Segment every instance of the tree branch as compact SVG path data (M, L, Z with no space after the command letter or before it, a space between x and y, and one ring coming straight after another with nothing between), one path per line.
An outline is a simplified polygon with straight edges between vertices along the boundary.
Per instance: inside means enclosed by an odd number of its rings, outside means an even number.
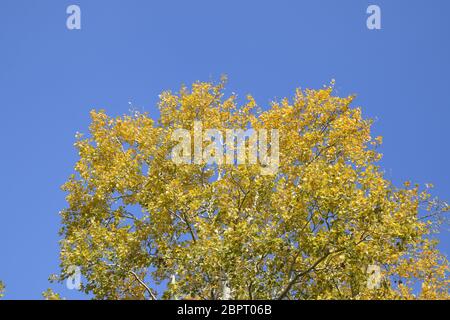
M135 278L145 289L149 294L151 296L152 300L157 300L157 298L149 287L139 278L135 272L131 271L129 271Z
M311 271L318 265L327 258L330 254L331 253L327 253L327 254L320 258L311 266L307 269L295 275L285 288L280 294L277 298L277 300L281 300L286 297L289 292L294 284L298 281L298 279L302 277Z

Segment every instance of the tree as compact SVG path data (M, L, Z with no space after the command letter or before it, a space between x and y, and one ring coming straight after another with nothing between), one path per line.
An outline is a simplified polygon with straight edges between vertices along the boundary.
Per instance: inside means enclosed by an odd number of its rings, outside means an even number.
M2 281L0 281L0 297L1 299L4 295L4 291L5 287Z
M160 120L154 121L146 114L138 113L112 118L103 111L91 111L90 137L78 134L75 145L80 157L75 167L76 172L62 188L67 192L68 209L62 210L61 281L70 276L67 270L74 265L80 267L84 278L81 290L100 299L147 299L196 297L202 299L376 299L449 298L448 261L436 248L434 236L436 218L449 209L448 205L431 198L428 192L408 182L397 188L383 176L383 172L377 163L381 156L377 151L381 138L372 138L370 132L372 121L364 119L360 109L350 107L353 96L342 98L333 95L333 85L317 90L297 90L293 99L275 102L265 111L260 110L251 95L241 107L235 95L225 96L223 81L218 84L194 83L191 89L184 87L177 93L165 92L159 97ZM201 121L205 129L279 129L279 168L274 174L261 174L260 163L239 165L231 163L211 164L174 163L172 156L175 129L186 129L193 134L196 121ZM368 281L378 269L382 277L371 286ZM275 140L267 147L274 152Z

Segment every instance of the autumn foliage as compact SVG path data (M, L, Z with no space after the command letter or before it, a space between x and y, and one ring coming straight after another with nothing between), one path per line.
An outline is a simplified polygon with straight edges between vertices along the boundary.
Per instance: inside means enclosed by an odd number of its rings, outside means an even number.
M381 156L377 151L381 138L373 138L370 132L372 121L363 118L360 108L351 107L353 97L334 97L332 85L319 90L297 90L292 99L284 99L261 110L251 96L240 106L235 95L226 96L223 83L194 83L191 88L183 87L178 93L164 92L159 101L160 118L155 120L140 112L111 119L104 111L91 111L92 120L87 137L79 134L75 145L79 152L74 174L62 188L67 192L68 207L62 211L61 280L68 278L67 268L72 265L80 266L84 279L81 289L99 299L181 299L189 297L204 299L436 299L449 297L448 262L436 248L434 218L448 209L447 205L431 199L427 191L408 183L401 187L395 186L383 176L383 171L377 163ZM176 164L170 159L174 143L170 135L178 128L193 130L194 121L202 121L205 128L234 129L279 129L279 169L274 175L261 175L259 165L238 165ZM375 287L368 284L370 265L381 269L381 277Z

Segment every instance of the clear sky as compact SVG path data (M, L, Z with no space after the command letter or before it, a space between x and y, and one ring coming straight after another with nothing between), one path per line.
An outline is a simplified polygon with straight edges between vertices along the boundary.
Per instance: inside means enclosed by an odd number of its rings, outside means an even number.
M156 103L160 92L167 89L177 90L181 84L189 84L197 80L219 80L221 73L229 76L228 90L244 95L251 92L263 108L273 99L293 95L295 88L318 88L336 78L336 92L341 95L357 93L356 105L362 106L365 116L375 118L374 135L384 135L383 162L387 177L399 184L408 179L420 183L433 182L437 196L450 201L449 147L450 89L450 0L418 1L397 0L393 1L331 0L286 1L238 0L216 1L76 0L0 0L0 77L1 139L0 278L7 285L6 298L41 299L41 292L50 286L67 298L80 298L80 294L61 285L50 285L47 280L50 274L58 272L58 247L59 211L65 207L64 194L59 188L72 172L77 156L73 147L75 131L86 132L89 122L89 110L103 108L111 115L128 114L130 101L137 109L157 115ZM381 9L382 30L369 30L366 26L368 4L378 4ZM68 30L66 8L73 3L81 7L81 30ZM450 254L450 237L448 231L442 235L442 249Z

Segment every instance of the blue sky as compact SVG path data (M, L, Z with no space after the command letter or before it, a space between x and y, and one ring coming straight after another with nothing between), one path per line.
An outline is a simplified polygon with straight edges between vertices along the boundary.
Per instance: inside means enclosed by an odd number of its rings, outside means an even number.
M7 286L6 299L41 299L41 292L50 286L67 298L80 298L84 296L61 285L50 285L47 280L50 274L58 272L58 247L59 211L65 207L64 193L58 189L72 172L77 156L73 146L75 131L86 132L89 122L89 110L103 108L112 116L128 113L130 101L138 109L157 115L156 103L160 92L167 89L177 90L180 86L198 80L219 80L221 73L229 76L228 90L244 95L252 92L260 105L266 106L271 100L292 95L296 87L318 88L336 78L336 90L339 95L357 94L356 105L362 106L365 116L375 118L374 135L384 135L383 162L388 177L398 184L409 179L419 183L434 182L436 196L450 201L450 176L447 163L449 158L450 80L450 2L446 0L422 1L363 1L357 0L259 1L189 1L101 0L89 1L41 0L0 0L0 91L2 152L0 158L2 207L0 211L0 278ZM82 30L66 29L66 8L73 3L79 5L82 13ZM382 30L368 30L366 26L368 4L379 4L382 14ZM450 237L448 231L442 235L442 250L450 253Z

